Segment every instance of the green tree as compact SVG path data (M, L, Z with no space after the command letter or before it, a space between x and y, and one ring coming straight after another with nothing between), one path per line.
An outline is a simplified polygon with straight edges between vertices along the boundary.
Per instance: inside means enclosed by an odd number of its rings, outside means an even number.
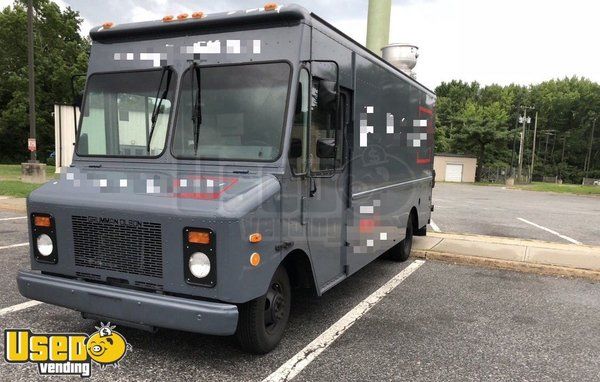
M467 101L466 105L456 117L457 123L452 129L452 134L455 140L455 147L464 152L471 152L476 153L478 160L478 164L476 172L476 180L480 181L482 167L486 164L493 162L493 158L486 156L486 149L490 146L500 147L505 146L509 136L507 124L509 116L503 105L498 100L488 105L483 105L474 101Z
M436 90L438 97L436 127L436 152L475 153L480 158L479 163L487 166L494 165L508 169L511 163L516 164L521 126L518 122L522 106L533 106L538 113L538 133L536 137L536 156L534 176L557 176L568 182L579 183L584 175L583 168L589 148L593 119L600 114L600 85L583 78L572 77L552 80L530 86L512 84L507 86L491 85L483 87L476 83L467 84L458 80L441 84ZM589 176L600 177L600 133L596 133L592 148ZM533 123L527 127L524 139L524 168L531 164L533 136ZM492 122L493 117L498 119L496 128ZM495 128L497 135L491 134Z
M72 101L70 79L73 74L86 73L90 42L78 33L82 20L77 12L69 8L63 11L51 0L34 0L34 46L36 90L37 134L39 159L43 159L54 150L54 131L53 104ZM27 0L16 0L13 5L4 8L0 14L0 70L2 81L0 88L0 162L16 162L27 159L27 139L29 130L28 115L28 87L27 46Z

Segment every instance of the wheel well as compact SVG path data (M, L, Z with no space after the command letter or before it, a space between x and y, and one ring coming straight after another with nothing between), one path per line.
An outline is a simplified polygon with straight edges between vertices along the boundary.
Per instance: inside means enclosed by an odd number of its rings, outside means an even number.
M412 223L413 221L413 230L414 232L418 231L420 227L419 226L417 209L413 206L410 212L410 216L411 214L413 218Z
M300 288L309 289L316 294L316 286L309 257L302 249L296 249L287 254L282 263L288 274L291 283L294 288Z

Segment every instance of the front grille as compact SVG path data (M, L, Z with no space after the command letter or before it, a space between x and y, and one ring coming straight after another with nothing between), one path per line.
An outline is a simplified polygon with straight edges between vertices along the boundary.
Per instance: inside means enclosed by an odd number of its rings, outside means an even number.
M122 219L102 218L87 216L72 216L75 263L78 266L95 269L99 269L152 277L161 278L163 274L162 259L162 246L161 225L156 223L131 221Z

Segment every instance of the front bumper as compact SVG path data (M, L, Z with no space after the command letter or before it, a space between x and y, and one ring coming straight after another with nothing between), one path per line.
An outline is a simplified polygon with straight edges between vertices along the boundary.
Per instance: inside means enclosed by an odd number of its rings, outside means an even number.
M68 308L95 316L111 319L116 322L132 323L143 326L153 326L206 334L219 335L231 335L235 333L238 317L238 310L236 305L230 304L195 300L127 289L46 275L30 271L19 271L17 278L18 287L21 294L28 298Z

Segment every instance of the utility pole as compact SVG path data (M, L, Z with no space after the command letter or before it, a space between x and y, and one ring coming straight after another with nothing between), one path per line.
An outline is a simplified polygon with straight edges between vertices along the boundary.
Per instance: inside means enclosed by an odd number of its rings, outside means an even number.
M545 148L544 153L543 166L545 167L547 159L548 149L549 137L550 135L554 135L554 130L545 130L543 131L546 136Z
M534 130L533 143L532 152L531 163L530 178L531 182L533 179L534 164L535 158L536 143L537 127L538 115L538 111L537 110L535 115Z
M517 113L517 117L515 121L515 125L513 135L513 141L511 155L510 176L514 178L515 173L514 172L514 160L516 145L516 135L518 128L518 124L520 115L521 114Z
M598 117L596 115L593 120L591 135L588 148L588 152L586 158L586 162L584 167L585 175L586 179L588 176L589 170L591 166L591 161L592 157L591 156L593 145L594 133L596 121Z
M530 123L530 117L528 121L527 114L527 109L533 109L533 107L525 106L520 106L524 110L524 114L522 118L522 129L520 141L520 145L518 163L517 181L520 181L522 177L523 158L524 154L524 141L526 130L526 123Z
M379 56L382 54L381 49L389 43L390 16L391 12L391 0L369 0L368 9L368 17L366 42L367 48Z
M28 0L27 22L28 44L28 63L29 85L29 126L30 124L29 138L34 142L33 145L37 146L35 142L36 138L36 119L35 96L35 83L34 60L34 46L33 23L33 0ZM30 162L33 163L37 162L36 151L38 149L30 144L28 144L30 152Z
M561 158L561 163L560 168L558 172L558 176L562 178L562 173L561 171L564 163L565 153L566 140L569 135L569 132L565 132L563 139L563 144Z

